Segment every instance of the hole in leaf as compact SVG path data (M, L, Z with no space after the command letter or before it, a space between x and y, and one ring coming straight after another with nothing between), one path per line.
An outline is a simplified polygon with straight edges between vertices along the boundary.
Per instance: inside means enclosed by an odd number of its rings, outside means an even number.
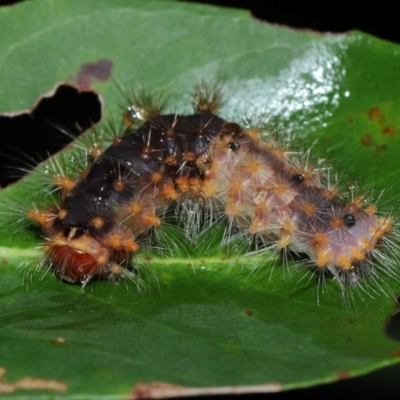
M100 121L102 108L100 98L95 92L87 91L82 92L72 86L61 84L51 97L43 97L32 111L13 116L5 115L0 115L0 187L4 187L20 179L38 164L61 149L86 130Z
M386 333L389 337L390 338L394 340L400 341L400 310L397 310L389 319L386 326Z

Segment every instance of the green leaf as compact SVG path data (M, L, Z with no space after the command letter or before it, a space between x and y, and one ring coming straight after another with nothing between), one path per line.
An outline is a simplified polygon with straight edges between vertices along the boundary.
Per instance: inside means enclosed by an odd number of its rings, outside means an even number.
M171 256L141 256L143 287L139 293L134 284L96 282L84 289L64 283L37 267L39 233L25 228L15 232L3 224L0 229L0 270L2 286L0 308L0 366L6 369L0 392L15 390L10 398L23 395L21 379L32 376L39 388L28 391L32 397L53 398L55 390L66 390L57 394L59 398L90 396L95 398L126 397L134 394L155 395L150 390L159 388L161 396L203 393L210 387L226 393L236 390L240 392L282 390L313 385L363 373L398 362L398 344L385 335L385 321L396 310L392 299L366 289L374 298L355 299L356 312L343 306L336 282L328 282L317 306L318 283L311 275L282 266L278 256L264 263L261 255L228 258L216 242L209 247L200 237L198 248L192 249L179 232L166 226L158 234L176 247ZM137 86L170 94L170 101L181 111L188 110L190 101L188 94L194 83L221 77L226 87L227 102L222 114L237 121L242 116L262 115L280 118L288 132L297 132L293 139L306 149L313 143L316 156L330 159L340 172L367 171L364 191L372 181L379 190L390 189L398 182L400 141L399 137L400 47L357 32L344 35L321 35L310 32L299 32L254 21L246 12L163 1L49 1L31 2L0 9L0 111L9 112L31 108L38 97L50 91L58 83L87 84L103 96L106 116L116 115L123 100L117 89L117 81L129 90ZM9 199L27 198L42 184L39 172L0 193L0 212L10 209ZM112 63L111 79L91 79L82 83L81 66L101 60ZM386 203L398 205L400 194L394 190L386 190ZM138 386L139 382L181 385L187 389L164 385ZM400 284L394 281L392 291L398 291Z

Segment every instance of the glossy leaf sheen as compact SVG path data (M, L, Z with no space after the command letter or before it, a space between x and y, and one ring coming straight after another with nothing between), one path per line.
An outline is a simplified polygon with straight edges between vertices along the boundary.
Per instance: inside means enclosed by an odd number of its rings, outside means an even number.
M259 259L250 256L235 263L225 259L214 242L208 254L203 244L189 257L181 256L192 247L177 236L170 235L177 245L179 258L164 257L145 262L145 288L139 293L130 285L97 282L85 289L59 282L50 274L26 274L16 268L23 260L36 255L37 233L29 230L11 233L6 226L0 229L0 322L0 365L8 370L4 380L11 382L27 376L64 381L69 389L62 396L91 395L96 398L129 395L137 382L163 382L191 387L254 385L278 383L285 389L331 381L347 375L354 376L397 361L399 344L385 337L384 324L395 308L392 298L376 295L374 300L356 301L357 313L343 308L335 282L329 282L318 307L316 282L307 278L299 283L302 272L282 270L278 257L273 274L268 266L257 273L249 273ZM39 96L50 91L59 82L76 83L78 71L84 63L112 60L112 80L91 79L91 86L103 96L106 115L116 115L122 102L115 81L129 88L140 85L148 89L165 91L179 110L188 110L189 92L194 82L222 76L229 97L222 114L232 118L261 112L269 116L278 116L306 147L316 139L313 154L330 159L340 170L366 172L366 184L374 182L379 190L398 185L399 163L400 47L357 32L345 35L321 35L310 32L299 32L255 21L245 12L181 3L118 0L119 1L39 1L0 9L0 112L11 112L30 108ZM0 199L18 190L22 196L37 187L39 178L33 174L17 185L0 193ZM387 203L399 203L399 192L387 190ZM60 337L65 339L64 343L54 343Z

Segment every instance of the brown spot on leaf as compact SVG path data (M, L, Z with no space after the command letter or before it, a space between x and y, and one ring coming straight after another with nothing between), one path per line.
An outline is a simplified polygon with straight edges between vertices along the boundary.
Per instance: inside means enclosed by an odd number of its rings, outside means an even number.
M393 357L400 357L400 350L396 350L398 351L394 351L392 354Z
M396 131L395 127L391 125L386 125L382 130L382 134L385 135L390 136L388 137L393 137Z
M77 75L76 79L78 87L82 90L87 90L91 88L92 79L95 79L104 82L110 78L113 64L111 60L107 59L103 59L96 62L90 63L86 63L82 65Z
M378 158L381 154L382 153L386 151L387 150L387 146L385 145L378 145L375 147L374 156L376 158Z
M339 380L342 380L351 378L351 375L349 371L343 371L339 372L337 376Z
M11 393L20 390L52 390L58 392L65 392L68 388L66 384L62 382L56 380L35 378L29 377L24 377L17 380L13 382L4 382L3 378L6 372L5 368L0 366L0 394Z
M242 394L253 393L270 393L282 391L282 385L278 383L269 383L257 385L239 386L204 387L187 387L161 382L155 382L147 384L138 382L135 386L131 398L132 400L151 399L156 399L174 397L184 397L206 395Z
M370 146L372 144L373 140L371 135L370 134L367 134L363 135L363 136L361 140L363 146Z
M8 260L4 258L4 259L1 260L2 264L5 265L8 263Z
M249 317L253 316L254 312L250 310L247 310L243 313L247 316L251 316Z
M384 115L380 108L379 107L376 107L369 109L367 113L368 113L368 118L372 121L380 123L383 123L385 119Z

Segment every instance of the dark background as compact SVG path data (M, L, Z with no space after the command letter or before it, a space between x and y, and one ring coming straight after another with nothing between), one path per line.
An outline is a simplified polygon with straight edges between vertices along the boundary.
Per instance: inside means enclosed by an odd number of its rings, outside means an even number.
M295 28L310 29L322 32L344 32L355 29L360 30L389 41L400 43L400 15L393 6L381 1L368 3L360 1L356 3L351 1L343 2L314 2L298 0L234 1L224 1L196 1L199 3L203 3L247 9L251 11L255 18L269 22L289 26ZM346 398L358 399L370 397L389 399L400 398L400 366L386 368L360 378L345 380L332 384L318 386L313 388L296 390L277 394L248 395L253 400L264 398L273 399L294 399L303 396L308 398L321 397L325 399ZM248 396L226 396L222 399L237 399L247 397ZM15 3L11 1L0 1L0 5Z
M396 11L395 6L383 1L372 0L368 3L364 1L327 1L287 0L274 0L256 1L230 0L226 1L220 0L209 1L196 1L197 3L212 4L220 6L226 6L250 10L256 18L272 23L276 23L293 27L310 29L323 32L344 32L356 29L390 41L400 43L400 12Z

